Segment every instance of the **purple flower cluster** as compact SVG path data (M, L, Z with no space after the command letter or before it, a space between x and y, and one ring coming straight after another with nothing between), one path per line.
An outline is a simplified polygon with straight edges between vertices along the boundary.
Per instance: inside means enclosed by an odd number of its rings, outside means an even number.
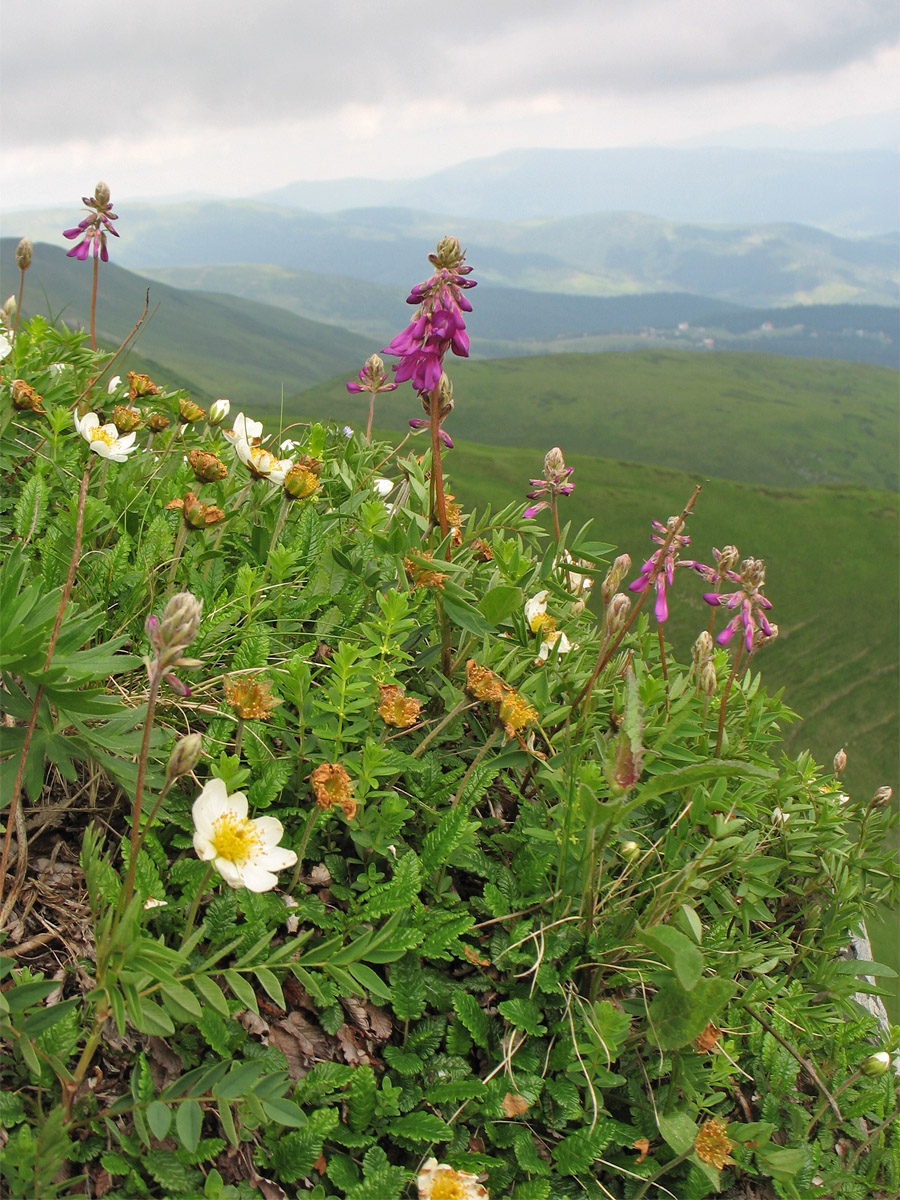
M430 278L412 288L406 303L419 305L412 322L384 348L384 352L398 357L400 361L394 366L396 383L410 380L420 396L432 392L438 385L443 369L443 359L448 349L459 357L468 357L469 343L463 313L473 310L463 291L476 285L474 281L467 278L473 268L465 264L465 256L456 238L448 237L439 242L436 253L428 256L436 271Z
M76 226L63 232L63 236L68 240L81 239L67 254L68 257L75 257L81 261L86 260L93 246L93 257L108 262L107 234L119 237L118 233L111 223L119 218L112 210L109 187L101 181L96 187L93 197L83 197L83 203L91 212Z
M730 610L737 609L729 622L716 638L718 644L727 645L738 630L743 627L745 647L749 653L753 650L755 637L758 633L764 638L774 637L774 629L764 613L773 606L761 591L765 583L765 566L762 560L749 558L742 561L740 574L728 569L724 577L740 586L731 593L705 593L703 598L709 605L724 606Z
M552 506L553 497L570 495L575 490L575 484L568 481L574 469L565 465L562 453L558 447L554 447L545 455L543 479L530 479L533 490L527 494L527 498L537 500L537 503L527 508L524 513L525 518L532 518L541 511ZM548 495L551 499L538 499Z
M676 566L688 566L696 568L697 564L689 561L678 562L678 552L690 544L690 536L677 533L672 537L663 559L663 548L673 527L677 525L679 518L672 516L665 526L657 521L651 522L654 530L651 536L661 547L642 565L639 577L629 585L629 591L642 592L653 582L656 590L655 616L660 623L668 618L667 589L674 581L674 570Z

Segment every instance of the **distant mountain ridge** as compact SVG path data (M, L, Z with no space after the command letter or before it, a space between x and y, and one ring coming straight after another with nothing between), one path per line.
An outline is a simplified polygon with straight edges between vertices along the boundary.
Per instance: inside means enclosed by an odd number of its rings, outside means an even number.
M614 296L655 292L683 292L750 307L822 303L898 304L898 234L845 239L808 226L782 224L723 226L679 223L628 213L597 213L587 216L506 222L443 215L400 208L355 209L329 215L243 201L172 205L134 205L121 213L114 261L132 269L229 263L266 264L407 288L428 272L426 253L444 233L456 233L467 247L479 280L506 287L583 296ZM3 220L7 232L61 244L60 230L72 222L72 210L10 215Z
M886 150L803 152L784 149L690 148L518 149L459 164L417 179L390 181L363 178L297 182L258 195L257 200L320 212L373 207L402 207L454 213L466 217L511 221L533 218L577 216L609 211L629 211L670 220L722 224L794 223L817 226L844 235L877 234L897 230L900 186L900 154Z

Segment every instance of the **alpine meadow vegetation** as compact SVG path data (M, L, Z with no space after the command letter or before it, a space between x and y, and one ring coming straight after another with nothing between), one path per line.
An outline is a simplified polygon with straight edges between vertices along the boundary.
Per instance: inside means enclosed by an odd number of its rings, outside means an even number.
M766 647L779 633L755 547L691 545L691 514L705 499L699 485L675 514L660 511L644 546L617 547L614 528L572 527L565 503L579 483L560 446L548 447L541 477L522 481L522 502L472 511L452 489L454 406L480 403L453 390L449 355L465 357L478 326L474 271L455 237L438 243L406 328L358 371L361 431L290 415L276 424L219 399L207 409L124 365L149 309L114 353L98 347L93 317L115 215L100 183L68 254L93 266L90 330L19 317L32 246L21 244L19 296L4 307L0 349L2 778L4 833L0 871L3 1194L15 1199L204 1197L208 1200L521 1200L739 1197L867 1200L900 1190L899 1031L878 1018L876 980L891 968L857 957L854 938L877 908L900 895L888 834L897 824L887 788L865 797L843 792L844 751L826 766L784 753L782 737L795 715L764 686ZM707 602L690 661L679 662L665 636L669 589L692 589ZM410 432L395 445L372 436L379 395L410 383Z

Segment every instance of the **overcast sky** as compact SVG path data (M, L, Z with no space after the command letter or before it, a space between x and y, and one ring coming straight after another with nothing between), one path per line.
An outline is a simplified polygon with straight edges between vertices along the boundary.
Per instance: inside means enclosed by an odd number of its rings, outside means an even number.
M3 134L0 191L3 209L74 202L103 177L117 199L202 192L243 197L296 180L362 176L414 178L455 163L519 147L665 145L700 139L721 144L797 142L799 134L833 122L897 110L900 61L897 0L531 0L456 0L455 4L380 0L147 0L92 8L69 0L0 0Z

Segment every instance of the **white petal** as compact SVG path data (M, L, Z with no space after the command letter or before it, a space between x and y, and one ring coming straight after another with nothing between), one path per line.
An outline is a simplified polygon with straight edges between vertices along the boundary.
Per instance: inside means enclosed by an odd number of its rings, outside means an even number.
M211 861L215 856L216 852L211 842L198 831L193 836L193 845L196 855L203 861Z
M278 881L275 875L254 863L244 866L241 871L243 886L250 891L259 893L271 890L277 885Z
M199 834L211 838L214 832L213 828L214 822L226 812L229 807L227 791L224 781L218 778L209 780L193 803L192 810L192 817L195 827Z
M270 816L263 816L255 819L251 823L262 842L266 850L277 847L283 835L283 825L278 819Z
M378 495L383 498L390 494L394 487L394 481L384 478L378 477L373 480L372 484L373 488Z
M240 792L236 792L228 797L228 810L240 821L246 820L248 811L248 801L246 795Z
M295 865L297 861L297 854L292 850L276 846L257 856L254 861L254 865L258 866L271 871L278 871L286 869Z
M244 887L243 872L230 861L221 857L217 857L214 862L214 865L226 883L233 888Z
M534 621L536 617L544 615L547 610L547 599L549 595L549 589L542 590L533 597L526 601L524 608L525 619L529 626L533 630Z

